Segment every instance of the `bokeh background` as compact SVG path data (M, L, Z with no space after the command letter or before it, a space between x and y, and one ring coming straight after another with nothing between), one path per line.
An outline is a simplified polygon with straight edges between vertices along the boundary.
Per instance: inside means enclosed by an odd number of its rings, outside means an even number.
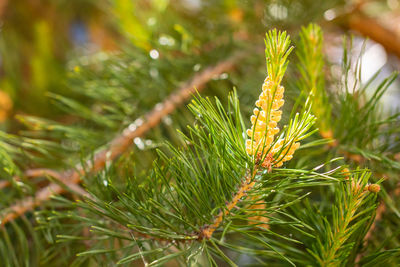
M177 57L188 57L192 54L203 54L222 43L238 43L245 42L260 43L266 30L275 27L294 33L298 31L300 27L312 21L320 24L325 31L326 47L326 55L332 64L332 74L338 72L342 51L341 45L343 33L355 34L353 54L357 55L362 48L364 37L368 37L363 58L362 80L366 81L378 70L383 67L381 77L399 68L400 42L400 2L396 0L368 1L340 1L336 0L318 1L305 0L301 1L222 0L66 0L0 0L0 129L14 133L22 127L16 119L18 114L27 114L43 116L59 120L68 120L59 110L52 107L49 92L66 95L70 94L69 74L81 71L75 64L77 60L84 65L89 64L93 57L104 58L114 53L121 53L128 47L148 51L148 61L157 60L163 51L174 52ZM399 107L400 94L397 80L384 98L389 109L395 109ZM193 66L197 63L193 56ZM157 70L153 69L154 76Z

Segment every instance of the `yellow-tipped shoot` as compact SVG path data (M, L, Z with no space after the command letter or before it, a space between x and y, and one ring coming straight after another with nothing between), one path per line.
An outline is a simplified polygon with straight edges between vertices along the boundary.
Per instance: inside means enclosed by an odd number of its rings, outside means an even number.
M269 169L282 166L283 162L288 161L292 158L294 153L300 146L299 141L309 135L306 132L314 122L314 118L310 113L310 105L306 104L307 111L299 118L299 114L291 121L284 134L277 138L276 137L280 130L278 124L282 116L282 111L280 110L284 103L284 88L281 84L282 79L288 64L287 58L291 51L290 40L286 33L273 30L268 32L265 40L266 46L267 76L262 86L262 91L258 99L255 104L256 106L250 119L252 124L251 128L246 131L248 138L246 141L246 150L248 154L254 157L256 163L265 168Z

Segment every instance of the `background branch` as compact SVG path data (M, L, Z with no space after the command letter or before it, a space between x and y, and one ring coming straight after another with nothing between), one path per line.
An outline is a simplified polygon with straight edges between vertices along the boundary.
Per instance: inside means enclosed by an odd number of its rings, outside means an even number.
M346 25L345 26L359 33L364 36L369 38L377 42L383 46L387 51L393 53L400 59L400 36L394 32L387 28L382 25L374 19L367 16L360 11L356 10L344 16L344 20Z
M81 181L81 176L88 172L93 173L99 171L104 168L106 162L111 161L126 151L132 143L132 139L143 135L158 124L163 118L171 113L180 105L190 98L195 91L199 91L215 76L230 70L244 57L244 53L240 52L221 62L213 66L208 68L196 75L189 81L184 84L161 103L155 105L153 109L143 117L138 119L121 132L122 133L112 140L107 148L100 151L95 154L92 160L86 161L86 165L78 164L75 169L61 172L44 169L32 169L25 172L25 176L40 175L49 175L56 178L66 186L70 188L77 184ZM41 189L32 197L28 197L20 201L9 207L1 217L0 222L3 225L27 212L32 210L43 202L49 199L53 195L62 194L65 190L65 188L55 183L50 183L49 185Z

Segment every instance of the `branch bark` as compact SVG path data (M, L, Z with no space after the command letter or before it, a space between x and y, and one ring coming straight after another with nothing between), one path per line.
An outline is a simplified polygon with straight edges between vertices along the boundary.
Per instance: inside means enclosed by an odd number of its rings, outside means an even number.
M142 136L157 125L166 116L172 113L176 108L189 99L196 90L199 91L214 77L224 72L231 70L245 55L246 53L240 52L217 64L208 68L196 75L189 81L184 84L162 102L158 104L149 112L143 117L136 120L125 129L109 143L108 148L101 150L94 155L93 160L88 160L84 165L79 164L73 169L60 172L51 170L43 169L28 170L24 175L29 176L36 174L49 175L56 178L66 186L71 188L80 183L81 177L87 173L94 173L103 169L106 163L113 160L126 151L132 143L132 139ZM0 216L0 226L15 219L38 206L45 201L49 200L51 196L63 193L65 188L55 183L50 183L49 185L37 191L34 196L25 198L6 209L2 216Z
M374 19L367 16L360 11L356 9L355 11L351 12L344 17L345 26L359 33L364 36L369 38L377 42L383 46L387 51L394 54L400 59L400 36L394 32L388 29Z
M242 183L238 190L235 194L230 202L226 204L226 208L220 211L219 213L214 219L213 223L202 228L199 235L199 240L206 239L210 239L215 230L219 227L222 222L224 217L229 214L232 209L236 207L241 198L247 196L247 191L251 190L255 185L254 178L258 171L259 166L255 166L254 170L246 175L245 179Z
M48 176L53 177L57 179L62 179L60 173L54 170L50 169L43 168L39 168L37 169L30 169L24 172L24 177L31 178ZM11 185L11 182L9 181L0 181L0 189L4 188ZM15 176L12 178L16 181L20 181L20 177L19 176Z

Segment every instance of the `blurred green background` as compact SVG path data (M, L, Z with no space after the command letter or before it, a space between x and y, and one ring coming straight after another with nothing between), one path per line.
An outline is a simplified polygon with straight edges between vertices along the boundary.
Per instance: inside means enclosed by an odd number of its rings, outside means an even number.
M73 65L73 60L101 52L113 53L127 47L135 47L149 52L151 57L158 57L159 50L150 51L159 47L176 53L177 56L203 53L225 42L252 42L260 44L265 31L273 27L296 32L301 25L313 21L322 25L326 34L326 38L336 44L341 43L337 39L342 33L351 30L343 18L356 9L375 19L381 24L389 27L391 31L398 34L400 30L399 14L400 6L398 0L376 1L341 1L337 0L321 1L306 0L302 1L273 1L255 0L251 1L229 0L106 0L101 1L89 0L0 0L0 127L4 130L14 132L20 127L13 119L17 113L44 116L62 120L62 114L51 106L48 91L69 96L67 80L69 73L80 71L79 67ZM382 50L392 69L398 69L398 59L387 56L383 48L379 45L375 47L374 55L382 58ZM328 50L330 59L339 58L338 53L333 50ZM365 64L368 73L368 64L375 68L377 63L373 58Z

